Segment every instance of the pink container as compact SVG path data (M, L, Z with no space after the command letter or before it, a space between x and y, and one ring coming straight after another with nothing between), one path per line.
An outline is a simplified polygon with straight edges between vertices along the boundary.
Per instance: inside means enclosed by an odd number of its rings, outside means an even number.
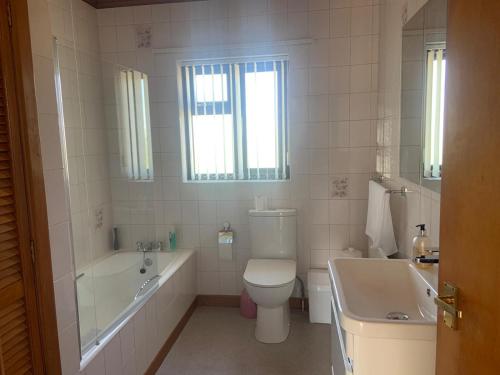
M241 293L240 300L240 312L242 316L248 319L255 319L257 315L257 305L253 302L245 288Z

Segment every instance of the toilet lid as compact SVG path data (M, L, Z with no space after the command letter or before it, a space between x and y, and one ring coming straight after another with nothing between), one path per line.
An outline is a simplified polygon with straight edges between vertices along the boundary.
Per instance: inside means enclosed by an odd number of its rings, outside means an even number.
M288 259L252 259L249 260L243 276L245 281L256 286L267 287L277 287L289 283L295 279L296 275L296 261Z

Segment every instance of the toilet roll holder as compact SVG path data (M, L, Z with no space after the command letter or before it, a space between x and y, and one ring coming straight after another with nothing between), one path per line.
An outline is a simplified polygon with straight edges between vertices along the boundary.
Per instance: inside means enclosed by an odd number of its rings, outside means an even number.
M218 243L221 244L232 244L233 242L233 232L231 226L229 222L225 222L223 228L218 234Z

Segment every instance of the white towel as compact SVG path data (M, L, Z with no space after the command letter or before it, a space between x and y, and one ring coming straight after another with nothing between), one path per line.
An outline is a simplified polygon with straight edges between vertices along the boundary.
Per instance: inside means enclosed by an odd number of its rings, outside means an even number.
M390 194L386 194L386 189L381 185L371 180L369 182L369 197L368 204L367 221L365 233L370 238L370 248L379 248L388 256L393 254L398 251L396 244L392 222L392 218L390 208Z

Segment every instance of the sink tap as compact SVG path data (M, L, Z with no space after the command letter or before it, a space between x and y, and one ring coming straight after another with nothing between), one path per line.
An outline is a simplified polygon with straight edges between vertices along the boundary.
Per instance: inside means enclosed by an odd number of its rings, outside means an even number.
M439 256L433 255L427 256L421 255L423 256L418 256L413 259L413 261L417 264L423 264L421 265L428 264L438 264L439 262Z

